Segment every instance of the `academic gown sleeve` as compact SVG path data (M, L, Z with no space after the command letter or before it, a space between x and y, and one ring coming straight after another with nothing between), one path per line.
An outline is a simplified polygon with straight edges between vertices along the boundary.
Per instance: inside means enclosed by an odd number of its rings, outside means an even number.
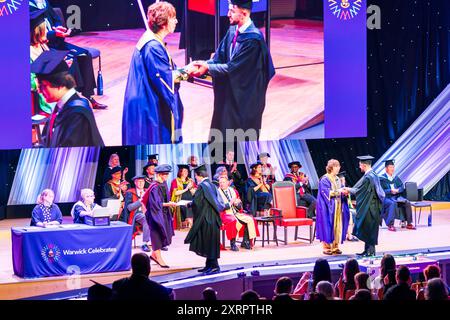
M173 71L166 51L159 42L153 40L148 42L143 49L145 63L148 76L151 82L152 87L157 93L160 99L163 99L170 108L175 117L179 116L175 107L173 107L175 103L175 87Z

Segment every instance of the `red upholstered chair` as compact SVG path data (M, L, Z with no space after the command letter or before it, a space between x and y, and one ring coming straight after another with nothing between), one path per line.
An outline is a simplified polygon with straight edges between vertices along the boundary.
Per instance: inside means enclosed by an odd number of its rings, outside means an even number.
M285 181L281 182L276 182L272 185L273 201L273 208L270 209L274 215L278 214L281 215L281 219L278 219L274 222L279 226L284 227L284 243L287 244L287 228L295 226L295 236L294 240L300 239L309 241L311 244L313 240L313 220L307 217L307 207L297 206L297 201L295 185L291 182ZM310 230L310 239L298 237L298 226L309 226Z

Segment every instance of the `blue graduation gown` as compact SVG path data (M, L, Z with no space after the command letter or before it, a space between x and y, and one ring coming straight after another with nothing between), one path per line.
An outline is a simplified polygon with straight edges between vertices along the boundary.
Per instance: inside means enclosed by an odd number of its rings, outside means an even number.
M151 144L181 142L181 131L183 115L183 106L178 91L180 86L174 82L173 72L176 68L165 47L155 36L152 32L147 31L138 42L131 61L127 84L125 93L122 124L122 141L123 145Z
M316 211L316 230L318 239L326 243L333 243L335 237L334 232L335 209L337 200L339 200L335 197L330 197L330 191L332 191L332 183L326 175L320 179L318 192ZM349 223L350 216L347 198L343 195L339 196L341 201L342 219L341 217L342 225L342 238L338 241L342 244L345 239Z

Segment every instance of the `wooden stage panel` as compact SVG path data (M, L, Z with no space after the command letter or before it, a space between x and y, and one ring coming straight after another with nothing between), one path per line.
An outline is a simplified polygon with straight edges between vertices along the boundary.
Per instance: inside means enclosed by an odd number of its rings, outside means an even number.
M11 251L11 236L10 231L11 227L28 225L29 219L11 219L0 221L0 299L15 299L70 290L67 285L71 283L69 277L58 277L26 280L13 275ZM450 203L433 203L433 227L425 226L428 212L422 213L421 224L416 231L397 228L397 232L389 232L385 226L380 230L379 239L379 244L376 249L378 254L386 252L444 247L448 247L450 243L448 236L450 232ZM289 244L286 246L281 243L278 247L273 243L262 248L259 241L253 251L242 249L238 252L226 251L221 251L221 257L219 262L223 270L232 265L250 263L255 265L272 261L277 257L279 263L290 260L321 257L328 258L322 254L322 247L319 241L315 240L312 244L300 241L293 242L293 234L294 228L288 228L288 238ZM177 231L168 252L162 253L166 262L171 268L163 269L152 262L152 276L184 271L194 268L203 267L205 259L189 251L188 246L183 242L188 232L184 231ZM91 286L90 278L104 284L111 283L117 279L127 276L128 272L110 273L83 275L80 280L80 289ZM363 242L346 242L340 247L345 255L353 255L363 250ZM307 237L308 228L299 228L300 236ZM278 228L278 236L281 240L283 236L283 228ZM64 223L70 223L70 217L64 217ZM137 238L137 244L141 245L141 237ZM140 252L139 247L132 252ZM228 240L225 245L229 246Z
M263 117L261 140L271 140L283 138L312 119L319 117L323 122L324 100L324 73L323 22L303 20L274 20L271 26L271 51L275 66L278 70L268 89L266 107ZM112 146L121 145L121 133L123 102L130 61L135 46L144 30L140 29L90 32L70 38L70 42L76 45L99 48L102 54L102 67L104 83L104 95L97 100L110 106L107 110L93 110L98 126L106 145ZM180 92L185 109L185 116L182 130L185 143L206 142L213 111L213 94L212 89L189 83L183 81ZM165 39L173 59L179 67L184 65L184 50L178 49L179 33L174 33ZM94 61L95 72L98 68L98 61Z

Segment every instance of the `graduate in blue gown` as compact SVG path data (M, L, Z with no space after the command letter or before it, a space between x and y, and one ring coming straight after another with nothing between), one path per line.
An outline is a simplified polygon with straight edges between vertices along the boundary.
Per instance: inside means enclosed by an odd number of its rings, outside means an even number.
M150 29L145 32L137 44L132 57L125 94L122 124L122 145L154 144L158 143L177 143L182 141L181 132L183 117L183 106L179 94L180 81L188 79L188 74L182 69L178 70L169 53L164 42L165 36L174 32L177 22L175 8L169 3L162 1L150 5L148 12L148 24Z

